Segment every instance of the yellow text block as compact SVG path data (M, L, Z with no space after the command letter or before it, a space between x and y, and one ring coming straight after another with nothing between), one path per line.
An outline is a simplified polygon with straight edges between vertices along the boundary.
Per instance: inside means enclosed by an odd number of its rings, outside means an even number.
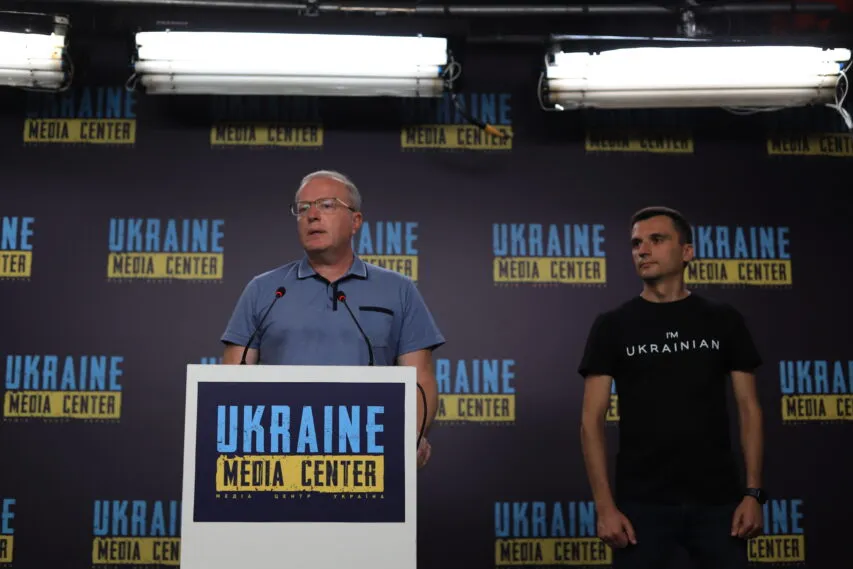
M0 563L12 563L14 559L14 536L8 535L0 535Z
M322 147L324 142L324 130L321 124L262 123L220 123L211 127L210 136L210 145L215 146L244 146L285 147Z
M397 256L385 255L366 255L360 257L363 261L386 269L394 271L410 278L414 281L418 281L418 257L413 255L401 255Z
M602 540L596 538L549 538L527 539L526 538L497 540L495 544L495 564L499 566L526 565L544 566L555 565L578 565L582 566L597 565L608 565L612 563L612 550Z
M792 284L792 266L790 260L745 260L725 259L721 260L707 259L695 259L688 265L685 275L686 282L693 284L719 284L753 286L786 286Z
M360 493L384 491L384 455L258 455L233 457L221 456L217 459L216 472L216 492L307 492L330 493Z
M601 284L606 283L606 258L585 258L581 257L571 258L543 257L495 257L493 263L493 277L495 283L535 283L558 284Z
M13 390L4 392L4 417L11 418L60 418L83 419L118 419L121 415L122 394L118 392L86 391L18 391Z
M749 561L763 563L782 563L805 562L805 535L770 535L768 536L760 536L750 539L748 543L748 553Z
M85 144L134 144L136 137L136 119L102 119L26 119L24 126L24 143L62 143Z
M92 564L152 565L161 565L178 566L180 562L180 538L152 537L135 538L131 537L112 537L104 538L98 537L93 540L92 557Z
M223 267L224 257L222 253L110 253L108 259L107 278L122 279L136 278L145 279L217 280L223 278Z
M465 422L514 422L516 418L515 407L515 394L440 394L439 399L439 408L436 415L436 420L442 421Z
M457 125L430 124L426 125L416 125L404 127L401 132L401 147L405 149L441 149L464 150L511 150L513 131L512 126L494 126L500 135L495 134L473 125Z
M27 278L32 276L32 251L18 251L4 250L0 252L0 278Z
M787 395L782 397L782 421L853 421L853 394L844 394L842 395Z

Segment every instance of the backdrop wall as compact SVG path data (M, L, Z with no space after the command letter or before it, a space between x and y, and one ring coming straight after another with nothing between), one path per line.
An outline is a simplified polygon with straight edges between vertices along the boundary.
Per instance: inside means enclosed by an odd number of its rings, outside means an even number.
M697 227L696 291L733 304L745 314L765 361L758 380L766 417L767 534L752 544L750 556L763 567L797 560L814 569L842 566L849 525L853 372L848 286L853 272L838 251L850 241L849 210L844 208L853 145L832 110L739 117L722 111L686 113L557 113L540 110L535 94L539 54L471 55L464 61L462 99L473 112L513 138L489 137L463 121L447 101L436 104L272 98L154 98L125 91L123 80L90 75L61 97L4 92L0 128L2 187L0 272L3 303L3 421L0 425L0 561L18 569L115 565L140 544L139 565L178 565L185 364L217 362L222 350L218 338L247 279L301 255L287 208L301 175L323 167L350 174L363 192L367 234L356 239L361 255L414 277L448 342L436 354L443 408L432 432L433 459L419 477L420 568L608 564L609 552L592 544L596 526L578 438L582 381L575 371L593 317L641 290L630 263L629 217L637 208L658 203L681 209ZM567 560L554 559L548 538L575 540ZM157 252L198 253L168 267ZM98 398L62 398L63 390L97 391ZM614 394L610 442L618 430L618 401ZM542 560L523 560L540 545ZM104 540L155 536L153 541Z

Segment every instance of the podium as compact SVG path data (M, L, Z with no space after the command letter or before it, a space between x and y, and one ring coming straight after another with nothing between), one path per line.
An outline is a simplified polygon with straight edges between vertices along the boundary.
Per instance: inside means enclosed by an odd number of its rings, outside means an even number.
M414 569L416 565L416 370L411 367L225 365L187 365L181 541L181 569Z

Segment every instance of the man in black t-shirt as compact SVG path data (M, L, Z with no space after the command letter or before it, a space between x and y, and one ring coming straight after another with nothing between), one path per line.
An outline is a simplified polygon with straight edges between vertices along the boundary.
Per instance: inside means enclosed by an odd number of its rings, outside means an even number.
M762 529L762 506L766 499L761 483L763 452L762 414L756 392L754 371L762 362L741 314L731 306L709 300L685 289L684 270L693 257L692 228L678 211L667 208L645 208L632 218L632 256L644 288L640 295L597 317L589 334L579 372L585 379L581 432L585 464L597 509L599 537L614 549L614 569L665 569L675 547L681 544L702 569L737 569L747 567L746 541ZM614 495L608 482L604 418L609 405L612 380L616 382L620 419ZM746 478L742 485L730 438L726 394L727 381L732 384L737 407Z

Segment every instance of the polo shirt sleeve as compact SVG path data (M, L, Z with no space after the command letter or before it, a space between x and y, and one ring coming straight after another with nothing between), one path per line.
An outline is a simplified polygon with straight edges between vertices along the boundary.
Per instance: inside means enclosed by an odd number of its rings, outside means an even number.
M256 326L257 317L256 304L257 306L258 289L257 280L253 279L247 284L238 300L225 330L221 338L222 342L245 346ZM251 348L259 348L259 338L257 335L252 342Z
M434 350L445 343L445 339L436 324L422 296L413 282L407 281L402 294L403 310L401 328L397 345L397 356L425 349Z

